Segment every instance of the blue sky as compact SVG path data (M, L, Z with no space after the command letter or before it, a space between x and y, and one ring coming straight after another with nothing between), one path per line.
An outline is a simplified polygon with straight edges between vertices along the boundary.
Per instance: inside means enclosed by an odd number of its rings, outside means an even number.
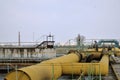
M18 33L20 30L21 34L21 41L33 41L33 32L34 34L34 40L40 39L39 38L43 35L45 35L50 33L54 35L55 37L56 42L64 42L70 39L74 38L79 34L83 35L87 38L115 38L120 39L120 0L0 0L0 42L4 42L11 41L9 42L16 41L17 41Z

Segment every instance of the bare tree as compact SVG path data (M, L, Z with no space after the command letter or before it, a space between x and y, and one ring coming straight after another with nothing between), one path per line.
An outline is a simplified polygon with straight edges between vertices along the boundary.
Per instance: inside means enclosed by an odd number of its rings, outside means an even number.
M78 34L77 39L76 37L77 45L79 45L83 44L85 40L85 36Z

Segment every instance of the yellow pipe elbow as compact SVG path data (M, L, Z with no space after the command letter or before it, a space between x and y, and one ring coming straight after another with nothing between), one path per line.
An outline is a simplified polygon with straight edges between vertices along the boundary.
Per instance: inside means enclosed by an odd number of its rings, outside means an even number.
M62 75L62 70L61 63L67 63L71 62L69 63L79 62L81 58L78 53L72 53L64 56L49 60L41 62L40 64L35 65L19 69L20 70L13 71L7 74L5 78L7 80L16 80L16 78L18 78L17 80L47 80L45 79L51 80L52 78L56 79Z

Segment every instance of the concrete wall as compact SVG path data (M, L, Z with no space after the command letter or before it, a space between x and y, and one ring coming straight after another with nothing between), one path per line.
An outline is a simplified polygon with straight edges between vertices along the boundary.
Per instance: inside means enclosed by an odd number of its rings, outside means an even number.
M2 59L9 58L7 59L14 58L36 58L47 59L56 57L56 50L54 49L45 49L31 48L17 48L19 49L15 48L5 48L7 49L3 48L0 48L0 59Z

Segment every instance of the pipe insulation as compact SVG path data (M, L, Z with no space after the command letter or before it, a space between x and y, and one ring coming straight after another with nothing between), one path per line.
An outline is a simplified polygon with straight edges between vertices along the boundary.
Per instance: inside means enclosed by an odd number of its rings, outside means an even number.
M76 52L74 53L72 53L64 56L49 60L44 61L36 65L31 66L19 69L15 71L13 71L7 74L5 78L5 80L52 80L52 78L56 79L62 75L62 69L61 64L64 63L72 63L79 62L81 60L82 56L82 55Z
M104 55L99 63L66 63L64 64L63 62L62 67L63 74L70 74L81 75L79 74L84 73L84 75L88 75L90 73L94 75L100 75L100 74L105 76L106 75L108 74L109 64L109 59L108 55Z
M109 60L108 55L104 55L101 60L100 62L96 63L80 63L78 62L82 59L82 55L80 53L76 52L71 52L73 53L60 57L49 60L44 61L38 64L23 68L13 71L7 74L5 78L3 79L6 80L51 80L55 79L54 80L58 78L63 74L72 74L81 75L79 74L84 73L86 76L88 73L89 72L93 72L93 75L99 75L99 74L103 75L107 75L108 73ZM97 57L99 57L99 53L98 55L94 55Z

